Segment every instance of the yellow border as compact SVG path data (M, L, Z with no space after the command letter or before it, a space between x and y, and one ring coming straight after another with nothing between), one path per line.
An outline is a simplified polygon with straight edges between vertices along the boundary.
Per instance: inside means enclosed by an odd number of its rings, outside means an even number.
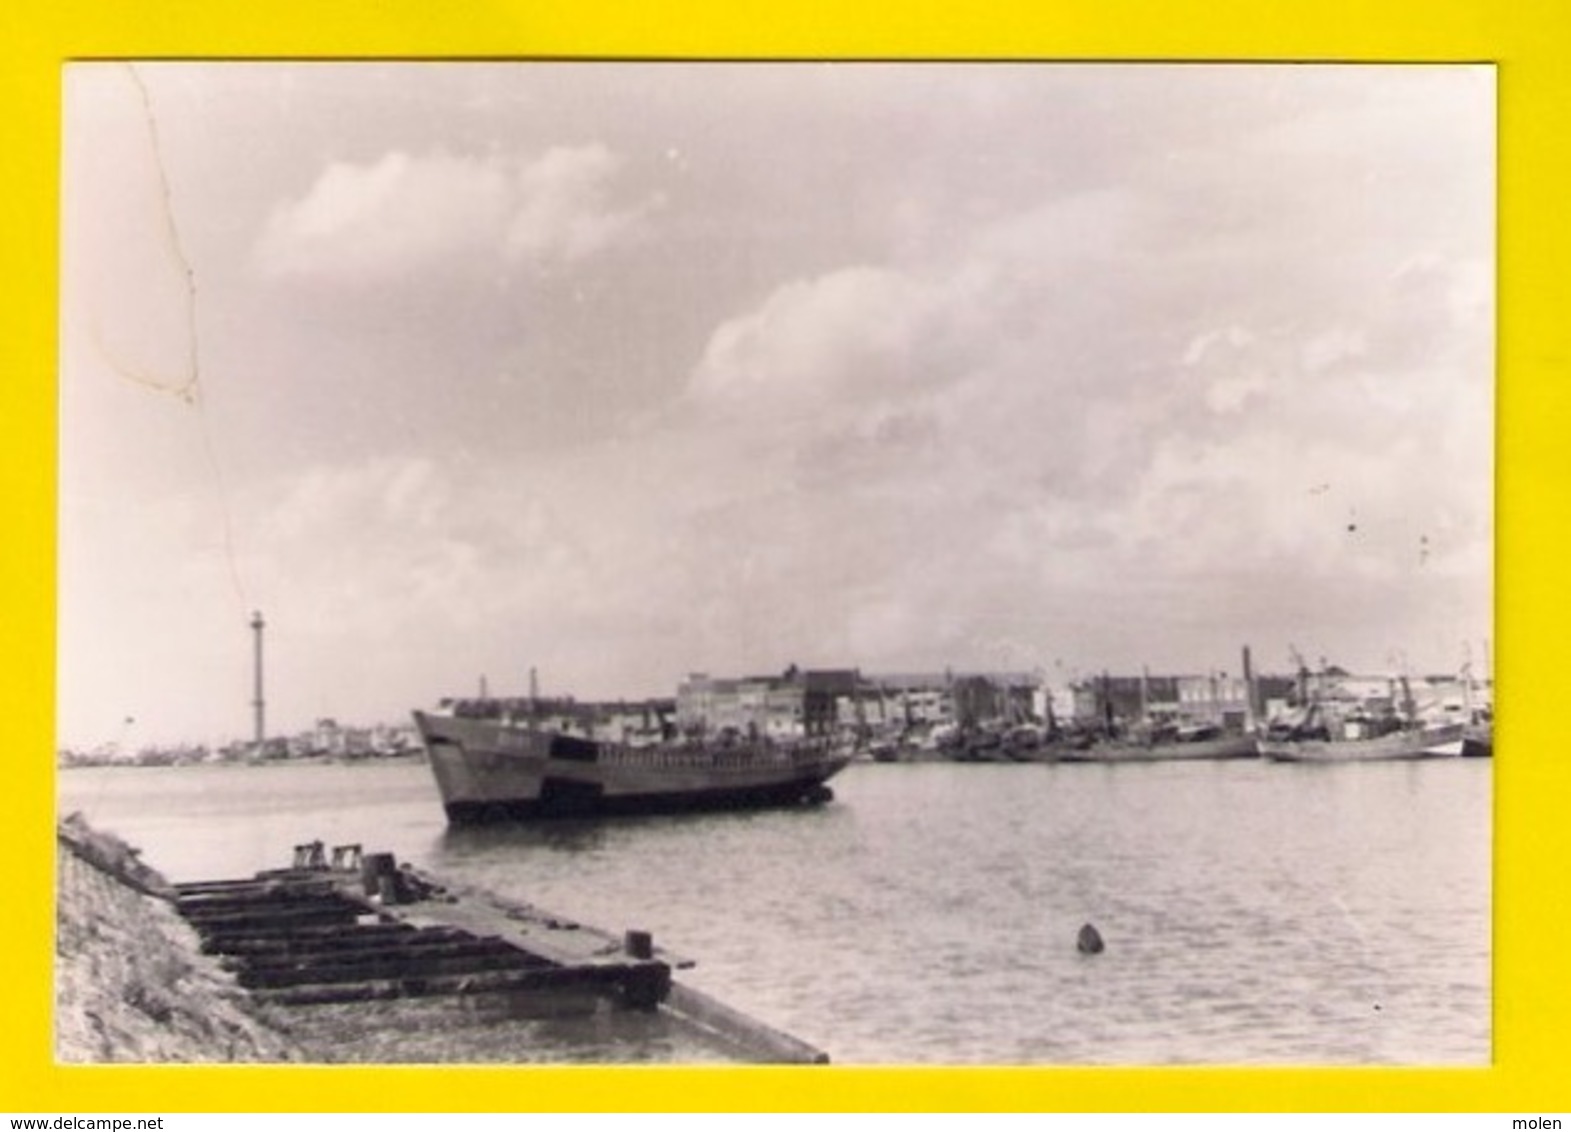
M0 305L0 498L5 499L0 591L5 670L0 690L7 768L0 796L0 856L8 897L0 932L13 959L0 999L0 1112L689 1110L1430 1111L1566 1112L1571 1106L1563 1044L1571 1017L1570 808L1567 731L1546 704L1566 672L1567 466L1559 457L1571 432L1571 366L1566 138L1571 138L1571 59L1563 4L1483 0L1337 0L1293 7L1262 0L1117 0L1092 4L1006 2L992 13L932 0L840 10L804 3L680 0L624 5L530 5L518 0L452 7L416 0L277 0L260 8L181 0L70 0L52 5L0 4L0 250L6 301ZM1501 337L1496 667L1500 683L1496 844L1496 1064L1464 1071L1313 1070L511 1069L57 1068L50 1057L55 394L59 68L68 59L99 57L588 56L1283 59L1493 61L1501 64Z

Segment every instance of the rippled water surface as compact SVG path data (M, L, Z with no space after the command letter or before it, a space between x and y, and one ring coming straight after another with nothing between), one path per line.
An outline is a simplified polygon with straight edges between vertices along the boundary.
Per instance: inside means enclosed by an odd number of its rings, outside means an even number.
M1485 1064L1490 1054L1490 762L1456 759L1327 766L1234 762L1131 765L855 765L835 780L837 801L821 809L448 829L423 764L66 770L59 777L60 803L143 848L145 859L176 881L234 876L288 863L292 845L312 839L390 850L418 865L617 931L639 927L698 964L681 978L829 1052L837 1064ZM1082 923L1094 922L1108 946L1100 956L1081 956L1074 943Z

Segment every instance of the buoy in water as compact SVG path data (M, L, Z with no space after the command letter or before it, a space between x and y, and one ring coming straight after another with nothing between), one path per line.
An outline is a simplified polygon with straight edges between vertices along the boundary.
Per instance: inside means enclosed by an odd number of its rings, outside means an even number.
M1105 946L1102 938L1096 928L1092 924L1088 923L1082 926L1078 934L1077 943L1078 950L1084 954L1096 954L1102 952Z

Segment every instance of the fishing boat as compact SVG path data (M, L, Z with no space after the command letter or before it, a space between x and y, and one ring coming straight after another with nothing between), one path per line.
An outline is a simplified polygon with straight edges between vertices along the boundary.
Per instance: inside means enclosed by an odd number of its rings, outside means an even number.
M1469 723L1465 725L1461 753L1465 757L1493 757L1493 728L1492 713L1487 710L1475 712Z
M1407 677L1384 678L1385 690L1377 693L1368 685L1381 679L1355 678L1339 670L1325 670L1313 676L1301 665L1299 706L1271 722L1259 744L1261 755L1275 761L1316 763L1427 759L1459 756L1462 752L1466 729L1463 720L1419 710ZM1365 686L1361 694L1355 687L1359 682Z
M500 820L821 804L834 797L826 782L848 764L850 756L817 739L785 740L728 731L715 736L670 736L644 743L619 742L571 733L571 723L529 711L513 712L493 702L456 702L440 711L413 713L449 822L461 824Z
M1365 737L1263 739L1259 744L1262 755L1271 760L1289 762L1343 762L1376 760L1423 759L1461 755L1464 739L1464 725L1452 721L1433 724L1408 726L1382 735Z
M1476 687L1470 656L1463 664L1464 709L1468 716L1461 752L1464 757L1484 758L1493 757L1493 717L1492 692L1486 679L1482 688Z
M879 739L872 742L868 747L868 752L873 762L886 763L892 763L900 761L900 747L895 740Z
M1103 740L1081 748L1065 748L1059 756L1061 761L1110 763L1255 758L1259 753L1256 736L1248 732L1232 733L1217 725L1197 724L1150 732L1125 738Z
M1412 717L1352 711L1339 715L1316 703L1292 717L1274 722L1259 743L1260 753L1270 760L1289 762L1339 762L1433 758L1459 756L1462 752L1466 728L1462 722L1453 720L1427 721Z

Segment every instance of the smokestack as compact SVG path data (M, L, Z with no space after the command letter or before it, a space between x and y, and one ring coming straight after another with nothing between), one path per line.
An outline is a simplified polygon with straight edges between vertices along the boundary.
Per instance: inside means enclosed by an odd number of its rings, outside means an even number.
M1246 645L1242 649L1242 669L1245 686L1246 718L1246 729L1253 730L1261 713L1253 671L1250 646Z
M265 711L263 665L263 633L265 623L259 611L254 611L250 624L254 634L254 741L259 746L263 744L265 737Z

